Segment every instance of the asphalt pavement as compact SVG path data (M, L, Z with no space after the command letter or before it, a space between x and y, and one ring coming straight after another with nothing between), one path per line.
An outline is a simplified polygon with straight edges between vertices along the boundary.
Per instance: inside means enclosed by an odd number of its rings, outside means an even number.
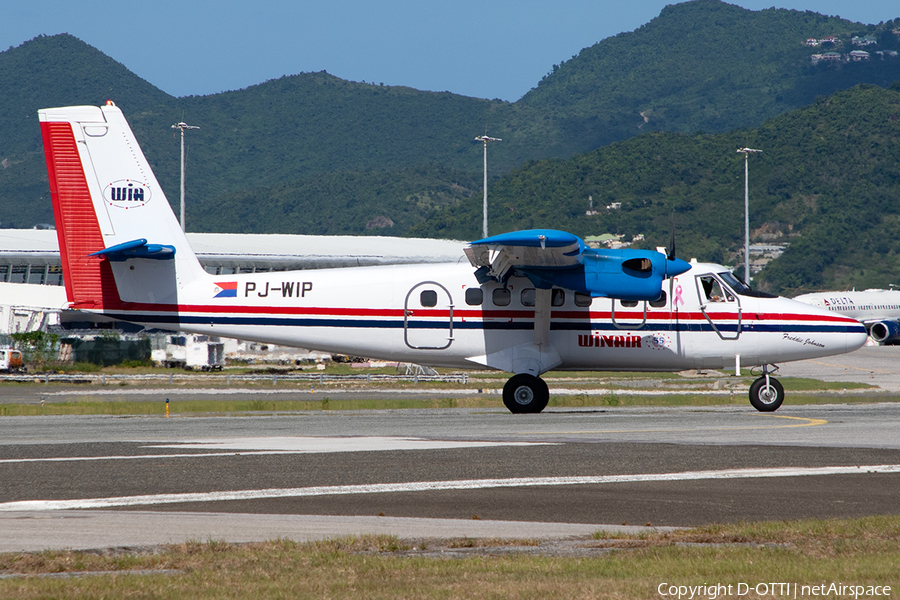
M762 415L743 403L722 407L621 407L549 410L537 415L511 415L498 404L497 409L410 409L406 410L266 412L244 416L71 416L5 417L0 420L0 551L141 546L197 540L250 541L280 537L307 540L362 533L394 534L402 538L491 537L556 539L585 536L597 530L678 527L747 520L849 517L900 513L900 403L886 402L900 387L899 349L868 347L849 355L782 366L779 375L871 384L871 402L842 403L839 392L829 404L790 406L790 398L778 412ZM3 386L3 395L33 393L41 386Z

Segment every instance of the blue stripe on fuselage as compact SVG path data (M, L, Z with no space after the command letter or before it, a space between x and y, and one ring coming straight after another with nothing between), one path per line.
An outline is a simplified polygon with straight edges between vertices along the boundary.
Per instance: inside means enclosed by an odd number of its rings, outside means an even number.
M402 329L405 323L399 319L359 319L247 316L152 314L118 313L106 313L111 317L127 321L165 325L189 324L194 325L246 325L276 327L313 327ZM661 331L684 332L715 332L713 326L707 322L662 322L646 323L639 327L630 327L628 321L619 321L619 326L607 321L601 322L582 321L576 322L560 321L551 323L551 329L557 331L657 332ZM739 327L742 333L859 333L863 325L843 324L808 324L798 323L770 324L745 322ZM470 330L533 330L533 321L496 322L490 321L454 321L452 328ZM449 327L449 320L423 321L407 322L408 329L427 329L444 330ZM738 324L716 323L718 331L733 333L738 331Z

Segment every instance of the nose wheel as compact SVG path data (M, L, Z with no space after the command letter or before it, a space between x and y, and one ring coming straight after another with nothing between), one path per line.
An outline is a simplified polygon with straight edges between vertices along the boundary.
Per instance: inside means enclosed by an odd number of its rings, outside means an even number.
M784 398L784 390L782 384L776 379L768 375L764 375L753 382L750 388L749 395L751 405L759 411L766 412L771 412L777 410L783 402Z
M549 390L547 385L541 378L528 374L518 374L509 379L503 388L503 401L506 407L513 413L539 413L547 406L549 399Z

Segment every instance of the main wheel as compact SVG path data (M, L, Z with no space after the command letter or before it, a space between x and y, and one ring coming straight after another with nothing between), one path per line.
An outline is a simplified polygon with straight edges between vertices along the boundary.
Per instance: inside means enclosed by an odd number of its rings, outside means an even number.
M761 377L754 381L750 388L749 395L751 405L759 411L766 412L771 412L776 410L782 405L784 398L784 391L783 387L778 380L772 377L768 377L768 385L765 377Z
M549 390L547 385L541 378L528 374L518 374L509 379L503 388L503 401L506 407L513 413L539 413L547 406L549 399Z

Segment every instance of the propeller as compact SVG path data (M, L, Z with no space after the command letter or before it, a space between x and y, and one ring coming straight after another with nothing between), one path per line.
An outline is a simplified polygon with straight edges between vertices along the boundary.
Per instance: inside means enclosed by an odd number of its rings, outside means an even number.
M666 257L666 264L667 278L669 282L669 291L668 291L670 302L669 306L677 310L677 306L675 304L675 298L673 297L674 287L674 278L668 276L669 264L676 259L675 248L675 217L673 209L671 220L670 241Z
M689 263L675 256L675 235L674 212L673 213L671 234L669 247L666 251L665 272L665 277L670 278L675 277L687 271L691 268Z

